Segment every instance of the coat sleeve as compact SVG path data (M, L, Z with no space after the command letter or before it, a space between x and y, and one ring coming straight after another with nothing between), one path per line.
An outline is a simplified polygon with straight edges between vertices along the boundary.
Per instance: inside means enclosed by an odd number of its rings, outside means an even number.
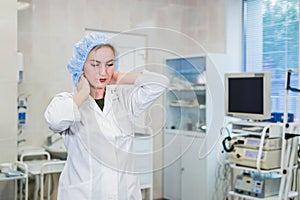
M64 131L70 127L74 122L79 121L80 121L80 114L77 106L75 102L73 101L72 96L70 93L60 93L55 96L47 107L45 111L44 115L46 122L51 130L55 132L60 132Z
M134 84L134 88L131 95L130 102L131 111L132 111L134 117L136 117L141 113L147 109L152 103L160 97L169 85L169 80L166 76L154 72L150 72L145 70L136 80Z

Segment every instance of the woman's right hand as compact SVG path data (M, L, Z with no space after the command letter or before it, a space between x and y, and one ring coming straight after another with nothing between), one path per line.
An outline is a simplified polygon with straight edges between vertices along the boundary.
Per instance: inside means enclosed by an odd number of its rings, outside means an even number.
M81 76L77 85L77 93L73 95L73 99L74 101L77 105L79 107L81 106L83 102L87 99L90 93L90 86L88 81L83 74Z
M77 87L77 92L81 93L87 97L89 96L90 92L90 86L88 81L85 77L84 74L82 74L78 82Z

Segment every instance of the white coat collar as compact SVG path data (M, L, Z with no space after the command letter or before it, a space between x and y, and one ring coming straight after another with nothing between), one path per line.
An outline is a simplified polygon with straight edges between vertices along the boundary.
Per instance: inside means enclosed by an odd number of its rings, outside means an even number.
M104 103L104 108L102 112L101 110L97 104L95 100L92 96L89 95L88 102L89 100L89 106L94 110L102 115L107 115L110 111L112 107L112 103L114 99L118 98L117 95L116 91L116 87L114 86L107 86L106 89L106 91Z

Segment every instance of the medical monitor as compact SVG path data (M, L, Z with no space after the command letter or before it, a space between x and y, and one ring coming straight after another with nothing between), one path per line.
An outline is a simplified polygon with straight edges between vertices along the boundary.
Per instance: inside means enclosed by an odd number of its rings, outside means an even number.
M231 73L225 74L225 114L228 116L240 118L248 120L263 120L271 118L270 104L271 94L271 78L269 72L256 72L258 73L250 72L243 73Z

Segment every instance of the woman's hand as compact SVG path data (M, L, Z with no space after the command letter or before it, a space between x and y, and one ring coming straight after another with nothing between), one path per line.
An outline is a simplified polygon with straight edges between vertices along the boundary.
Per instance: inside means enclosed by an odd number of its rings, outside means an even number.
M80 93L81 93L87 97L88 97L88 96L90 93L90 86L88 81L85 77L84 74L82 74L77 85L77 92Z
M117 84L119 78L120 72L118 71L116 72L114 72L110 81L109 84Z
M144 72L131 72L127 73L115 72L113 75L109 84L133 84L137 78L139 76Z
M83 74L81 76L77 85L77 93L73 95L73 99L74 101L77 105L79 107L81 106L83 102L87 99L90 93L90 86L88 81Z

